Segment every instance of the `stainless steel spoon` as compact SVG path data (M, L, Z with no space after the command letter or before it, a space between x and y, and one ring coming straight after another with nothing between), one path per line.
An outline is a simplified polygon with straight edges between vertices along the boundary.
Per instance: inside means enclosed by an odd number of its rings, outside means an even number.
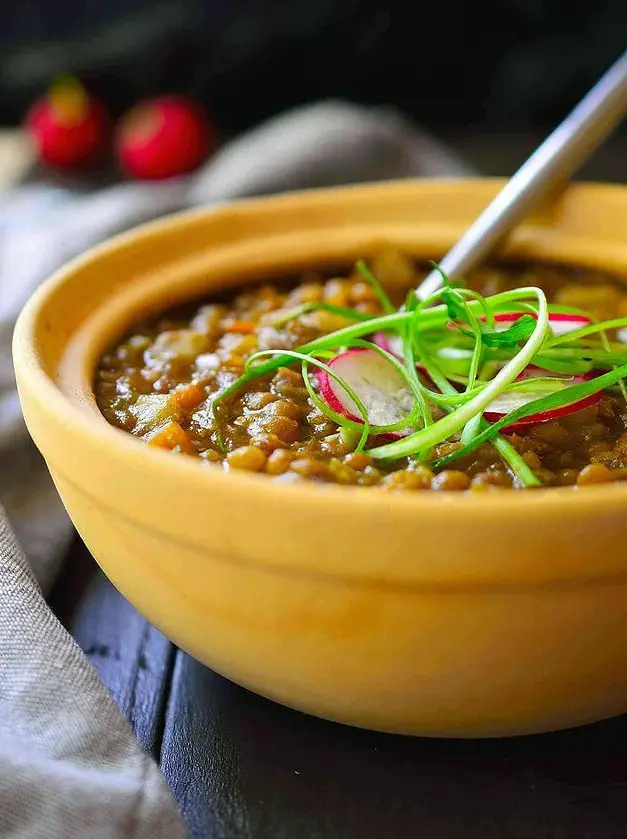
M604 75L566 118L549 136L523 165L447 254L440 263L444 272L451 278L465 274L475 267L502 242L503 238L547 197L561 186L565 186L573 172L589 157L627 114L627 50ZM439 271L432 271L419 286L417 293L422 299L436 292L443 282Z

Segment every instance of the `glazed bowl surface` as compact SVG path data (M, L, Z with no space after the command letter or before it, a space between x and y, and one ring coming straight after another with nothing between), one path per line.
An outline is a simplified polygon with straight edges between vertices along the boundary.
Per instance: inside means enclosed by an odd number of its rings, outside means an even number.
M332 485L281 485L266 477L206 467L189 458L152 450L130 435L108 425L96 407L92 390L94 370L102 353L139 317L194 297L319 265L349 262L393 245L418 258L439 258L501 188L497 180L403 182L318 191L247 201L179 215L142 227L98 247L60 270L35 294L22 313L13 338L15 366L24 416L77 530L109 578L140 611L179 646L221 674L265 696L308 713L362 727L420 735L464 737L509 735L554 730L627 712L627 483L576 490L569 488L481 494L429 493L401 494ZM513 236L505 256L601 268L627 281L627 188L586 184L571 187L552 207L534 217Z

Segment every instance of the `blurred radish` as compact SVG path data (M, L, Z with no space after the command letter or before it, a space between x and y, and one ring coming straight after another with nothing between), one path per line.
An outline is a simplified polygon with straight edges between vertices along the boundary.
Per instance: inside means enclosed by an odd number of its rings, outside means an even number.
M115 142L117 155L121 165L129 174L138 179L149 180L163 179L187 174L198 168L215 148L216 140L214 131L200 108L184 97L165 96L140 103L127 112L117 127Z
M31 137L40 160L49 166L61 169L80 169L99 161L103 154L108 137L110 124L108 112L102 103L89 95L77 80L70 78L55 83L48 94L34 104L26 116L25 125Z

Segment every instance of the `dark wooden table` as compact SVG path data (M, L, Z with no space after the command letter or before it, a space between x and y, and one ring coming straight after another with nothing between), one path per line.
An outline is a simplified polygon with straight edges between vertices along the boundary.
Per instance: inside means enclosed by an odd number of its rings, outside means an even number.
M88 656L142 742L159 761L194 839L453 839L624 839L627 835L624 799L627 791L627 717L567 732L511 740L471 741L430 740L375 734L320 721L270 703L224 680L178 650L142 618L107 581L78 539L52 597L52 606Z

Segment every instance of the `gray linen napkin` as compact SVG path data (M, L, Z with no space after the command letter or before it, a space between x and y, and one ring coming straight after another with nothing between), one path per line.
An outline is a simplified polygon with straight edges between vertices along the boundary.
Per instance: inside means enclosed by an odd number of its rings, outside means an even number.
M465 176L474 172L451 152L393 112L336 102L323 102L284 114L225 146L201 172L190 178L159 184L123 184L88 195L45 185L27 185L0 199L0 503L0 562L0 836L6 839L178 839L186 834L158 767L142 749L87 660L47 607L45 600L73 531L43 464L28 439L19 408L10 358L11 333L19 310L38 285L65 261L114 233L177 209L241 197L316 186L413 176Z

